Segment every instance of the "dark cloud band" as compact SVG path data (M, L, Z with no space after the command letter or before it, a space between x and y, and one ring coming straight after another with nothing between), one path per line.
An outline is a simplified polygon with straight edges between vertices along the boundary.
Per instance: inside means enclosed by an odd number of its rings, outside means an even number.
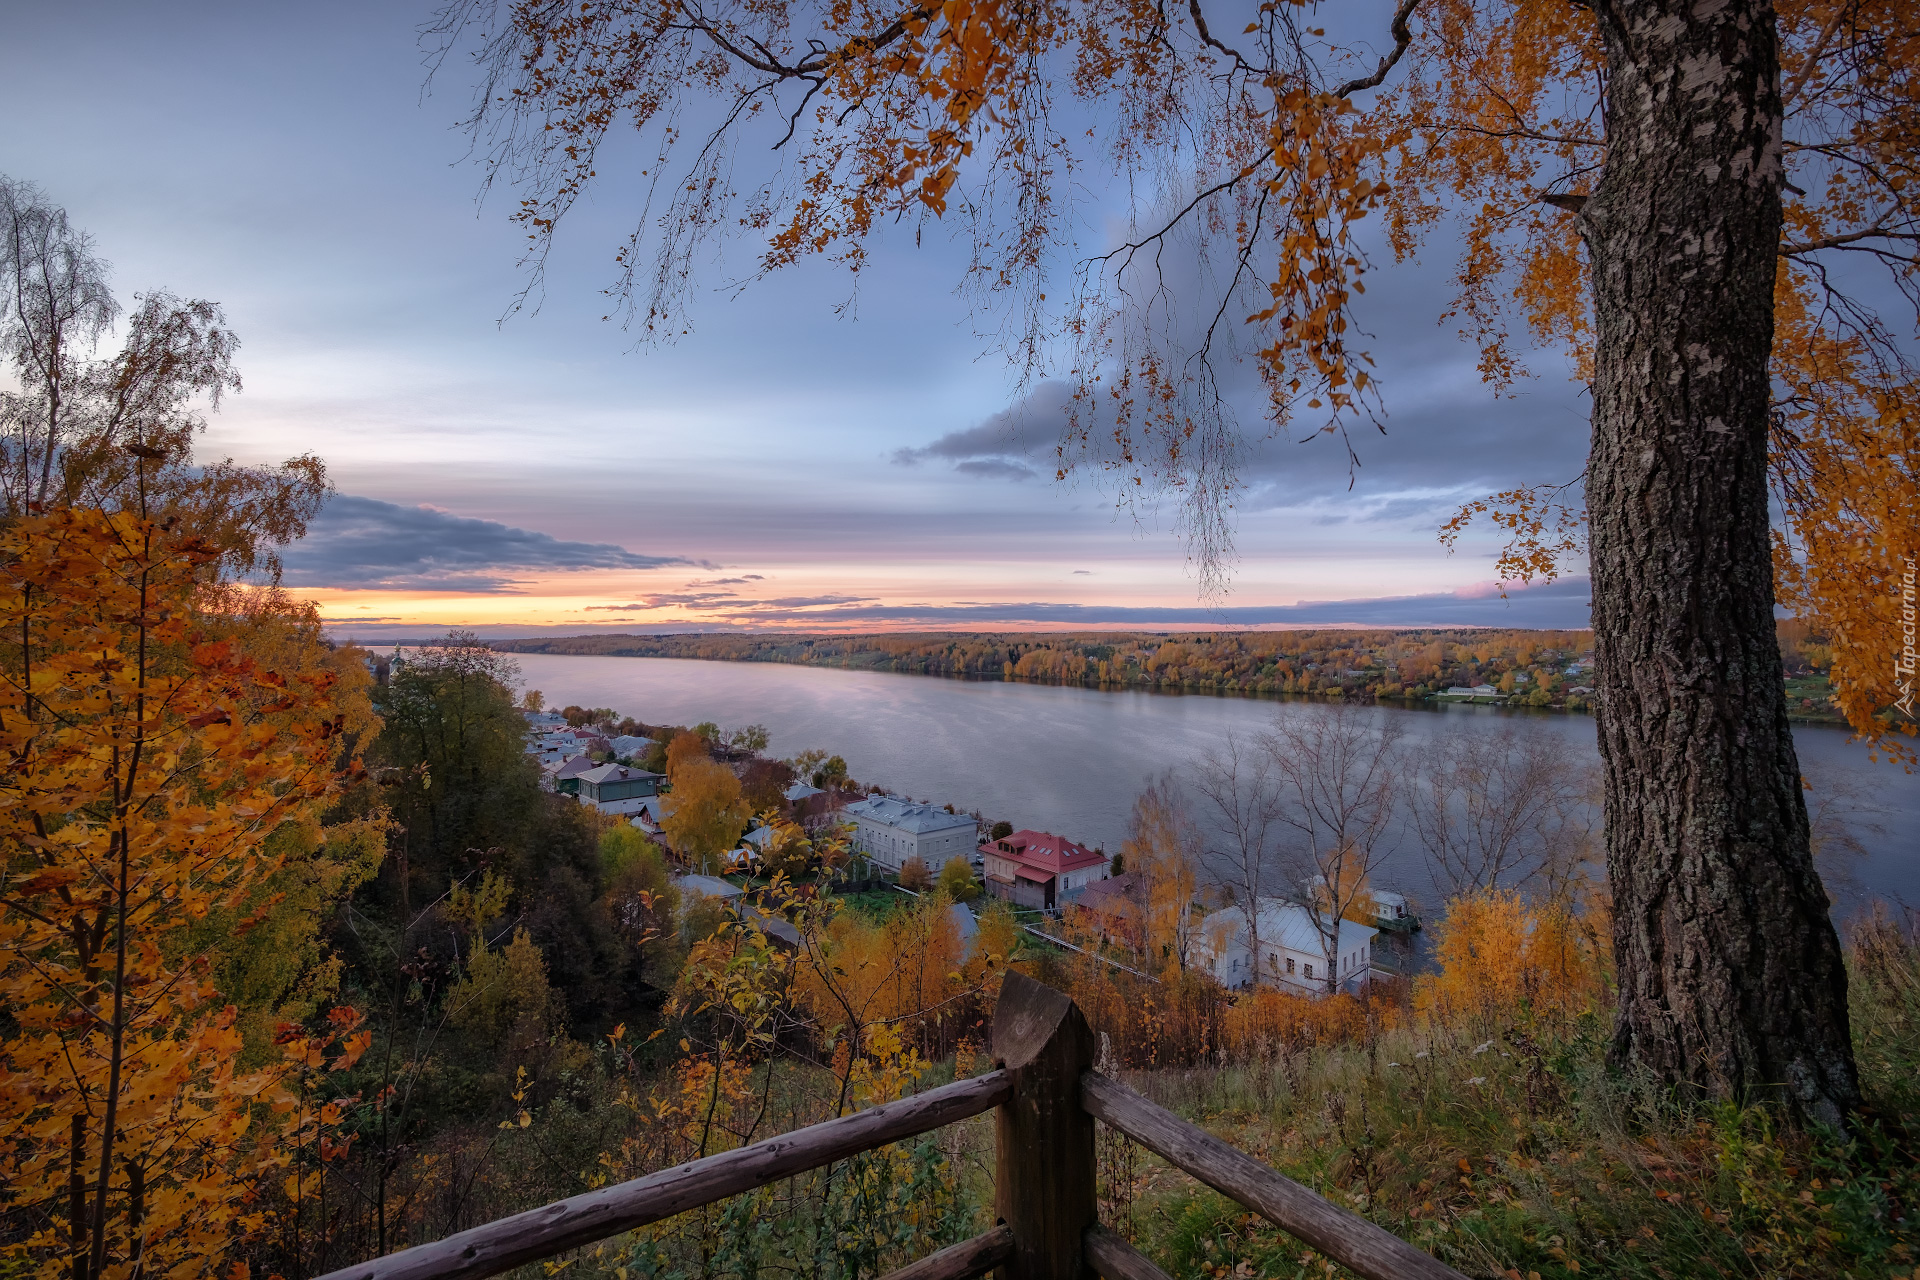
M308 535L285 552L285 582L288 586L457 592L471 594L514 594L520 589L514 573L599 569L647 569L696 563L685 558L643 555L615 545L567 541L490 520L464 517L424 507L409 507L354 495L336 494L310 526Z

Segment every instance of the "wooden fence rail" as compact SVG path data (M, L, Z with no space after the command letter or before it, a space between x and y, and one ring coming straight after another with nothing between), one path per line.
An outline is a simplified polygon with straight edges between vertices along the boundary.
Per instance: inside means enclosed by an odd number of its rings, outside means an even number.
M1065 994L1010 972L995 1011L991 1042L998 1068L984 1075L475 1227L434 1242L332 1272L318 1280L476 1280L537 1261L988 1111L996 1110L996 1211L1000 1221L992 1230L916 1261L881 1280L973 1280L991 1270L1010 1280L1170 1280L1155 1264L1097 1221L1094 1128L1097 1118L1368 1280L1466 1280L1430 1256L1166 1111L1122 1084L1092 1070L1092 1036L1081 1013Z

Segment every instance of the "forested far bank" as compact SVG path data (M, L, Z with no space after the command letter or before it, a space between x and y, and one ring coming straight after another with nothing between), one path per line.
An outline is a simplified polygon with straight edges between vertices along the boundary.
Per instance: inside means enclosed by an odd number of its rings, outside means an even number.
M641 635L620 633L487 641L495 651L550 655L671 658L773 663L946 677L1245 696L1312 695L1408 702L1445 697L1450 689L1482 689L1513 704L1579 711L1591 709L1592 631L1451 629L1144 632L803 634L799 633ZM1844 723L1831 701L1829 639L1802 620L1784 618L1777 627L1791 711L1795 718Z

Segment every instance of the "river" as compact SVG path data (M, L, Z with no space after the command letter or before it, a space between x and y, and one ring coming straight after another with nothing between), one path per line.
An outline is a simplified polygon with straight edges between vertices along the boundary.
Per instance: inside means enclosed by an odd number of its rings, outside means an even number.
M816 746L844 756L853 778L901 793L1116 850L1124 837L1131 803L1148 777L1187 764L1230 732L1257 733L1279 715L1313 714L1317 703L951 679L775 664L644 658L515 655L526 687L541 689L549 706L603 706L648 723L764 724L771 733L770 755L790 756ZM1839 915L1848 915L1876 897L1920 904L1920 777L1870 757L1843 729L1806 725L1794 732L1803 767L1817 794L1826 788L1866 853L1827 870ZM1597 760L1593 720L1586 716L1450 705L1428 709L1378 708L1376 715L1402 718L1411 752L1444 728L1526 714L1585 759ZM1431 891L1424 863L1415 842L1402 838L1375 881L1425 898Z

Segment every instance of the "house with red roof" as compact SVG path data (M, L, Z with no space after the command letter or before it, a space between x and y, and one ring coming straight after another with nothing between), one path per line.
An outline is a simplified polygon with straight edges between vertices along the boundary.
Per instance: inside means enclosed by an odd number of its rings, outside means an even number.
M1052 909L1076 897L1086 886L1108 878L1112 861L1102 852L1085 848L1060 836L1029 830L1023 830L980 846L987 892L1021 906Z

